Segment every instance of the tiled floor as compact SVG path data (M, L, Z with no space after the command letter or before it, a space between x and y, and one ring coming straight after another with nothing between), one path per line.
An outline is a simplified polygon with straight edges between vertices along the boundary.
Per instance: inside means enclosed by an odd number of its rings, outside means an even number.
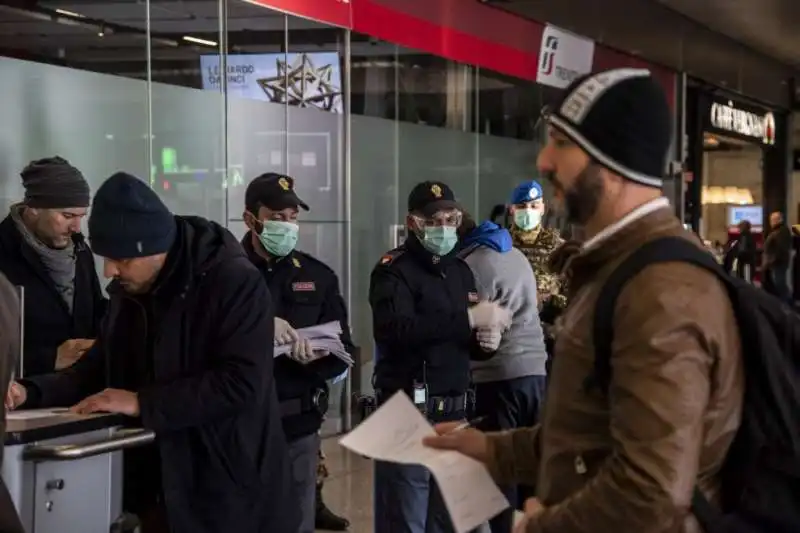
M324 498L327 505L333 512L350 520L351 524L349 531L353 533L372 533L373 529L372 499L373 487L372 462L348 452L338 444L338 438L328 438L323 441L323 449L327 457L327 464L330 475L324 487Z

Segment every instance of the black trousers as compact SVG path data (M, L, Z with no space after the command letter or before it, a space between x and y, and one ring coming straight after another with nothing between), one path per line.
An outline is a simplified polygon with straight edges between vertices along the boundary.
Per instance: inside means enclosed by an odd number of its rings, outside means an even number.
M540 412L545 396L546 376L528 376L510 380L475 384L475 413L477 417L486 417L478 427L484 431L495 431L534 426L538 421ZM529 487L506 486L501 488L511 504L512 508L505 511L490 521L491 533L508 533L512 531L513 524L513 506L521 509L526 498L533 496L533 489Z
M786 303L792 305L792 297L788 282L788 267L778 266L765 269L764 273L763 288L771 294L777 297Z

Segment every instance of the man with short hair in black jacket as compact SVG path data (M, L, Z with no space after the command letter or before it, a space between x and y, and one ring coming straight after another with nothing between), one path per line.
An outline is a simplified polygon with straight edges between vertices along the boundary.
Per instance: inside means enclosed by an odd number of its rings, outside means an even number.
M793 303L789 285L789 275L792 247L792 238L790 230L784 221L783 214L779 212L772 212L769 219L770 229L764 245L763 269L764 275L764 288L769 292L789 304Z
M273 306L265 283L228 230L203 218L173 216L145 182L120 172L107 180L96 193L89 221L90 240L96 253L104 258L105 277L113 278L109 308L97 342L82 359L66 370L25 380L11 391L7 404L33 406L72 406L77 413L109 412L129 416L133 424L156 432L156 444L126 452L126 509L142 517L144 533L296 533L300 522L299 509L291 487L291 472L273 381Z
M22 202L11 206L9 214L0 224L0 270L13 285L24 287L26 301L36 303L24 306L25 320L24 359L21 370L29 376L45 373L73 364L94 342L106 304L99 282L93 257L81 234L81 221L86 215L90 200L89 186L80 171L60 156L31 162L21 173L25 196Z

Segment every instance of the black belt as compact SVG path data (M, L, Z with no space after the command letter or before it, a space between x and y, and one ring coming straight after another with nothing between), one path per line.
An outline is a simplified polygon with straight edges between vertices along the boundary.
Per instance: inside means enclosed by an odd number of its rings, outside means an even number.
M323 416L328 412L329 403L328 392L324 389L317 389L311 394L298 398L280 401L279 406L280 413L282 418L300 415L306 413L315 412Z
M466 410L467 403L466 394L463 394L458 396L432 396L428 398L427 405L427 413L433 413L441 415L451 414L457 412L462 412Z
M434 395L428 397L425 407L427 413L434 414L445 415L458 412L466 411L467 405L467 393L456 396L444 396ZM381 391L376 391L376 397L379 405L388 400L395 393L386 394Z

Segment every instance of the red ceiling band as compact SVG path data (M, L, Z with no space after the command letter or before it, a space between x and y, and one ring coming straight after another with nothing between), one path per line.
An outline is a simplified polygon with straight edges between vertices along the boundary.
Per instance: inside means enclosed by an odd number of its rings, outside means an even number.
M412 49L530 81L536 80L541 41L545 25L489 6L476 0L247 0L253 3L339 26ZM654 65L644 60L599 45L595 47L594 70L617 67L632 66L649 68L661 83L672 105L675 97L675 73L668 69Z

